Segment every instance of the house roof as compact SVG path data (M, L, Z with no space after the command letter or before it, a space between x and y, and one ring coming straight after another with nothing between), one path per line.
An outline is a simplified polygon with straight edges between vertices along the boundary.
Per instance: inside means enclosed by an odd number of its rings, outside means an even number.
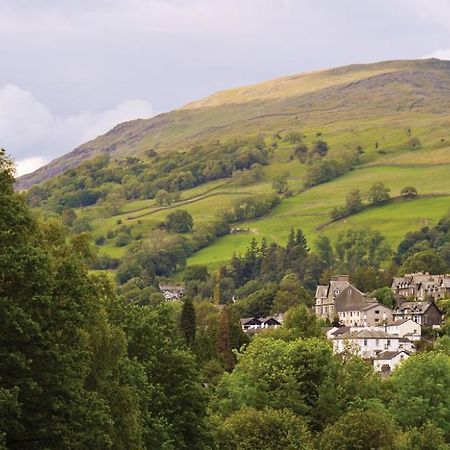
M335 297L335 310L338 312L357 310L360 310L362 306L365 306L367 302L365 295L355 287L349 284Z
M365 329L360 331L354 331L341 334L336 336L336 339L377 339L381 338L388 339L398 339L398 336L390 334L380 330L371 330Z
M249 318L244 318L240 319L240 323L243 325L245 325L250 322L256 322L261 323L261 320L257 318L253 317L247 317Z
M334 336L336 336L350 332L350 330L351 328L347 326L343 326L338 328L331 334Z
M262 324L272 321L278 323L276 324L281 324L279 320L276 318L272 316L267 317L262 318L258 319L260 320Z
M181 285L169 285L159 284L159 286L160 290L165 291L181 292L185 290L185 287Z
M407 312L404 310L410 310L410 311L415 313L416 314L424 314L429 307L431 306L432 302L403 302L401 305L396 308L395 313L403 313Z
M392 359L401 353L403 353L409 356L409 354L407 351L403 350L398 350L400 351L385 351L381 353L376 357L373 359L378 360L390 360Z
M409 321L412 321L413 323L412 319L398 319L387 323L386 326L398 326L403 324ZM414 323L416 323L415 321Z
M315 299L316 298L326 298L328 294L328 286L320 285L318 285L316 289Z
M389 308L381 303L380 303L377 301L368 301L367 305L362 307L361 310L364 311L370 310L370 309L378 307L378 308L382 308L390 310L390 308Z

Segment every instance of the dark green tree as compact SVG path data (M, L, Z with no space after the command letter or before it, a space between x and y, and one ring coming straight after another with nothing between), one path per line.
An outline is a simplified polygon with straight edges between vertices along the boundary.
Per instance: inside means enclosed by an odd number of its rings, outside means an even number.
M304 419L294 414L289 410L285 409L278 409L266 408L259 410L252 408L244 408L234 413L219 425L218 436L219 434L218 442L220 449L227 450L251 450L261 448L269 450L313 450L313 445L312 436Z
M394 421L387 413L382 410L355 410L349 412L341 417L334 424L330 425L323 431L320 442L320 448L324 450L346 450L350 449L369 450L395 450L397 430Z
M194 224L193 219L189 212L182 210L176 210L168 215L165 220L164 225L167 230L171 232L180 233L186 233L191 232Z
M416 197L417 197L418 193L416 188L413 186L405 186L400 192L402 198L407 199L412 199Z
M183 301L183 305L181 313L181 328L185 339L188 345L191 347L195 339L196 333L196 315L194 306L192 300L186 297Z

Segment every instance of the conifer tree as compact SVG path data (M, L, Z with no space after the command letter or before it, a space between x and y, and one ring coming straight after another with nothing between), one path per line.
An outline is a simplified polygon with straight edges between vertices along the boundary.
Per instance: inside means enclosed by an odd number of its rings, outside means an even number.
M217 345L216 349L219 356L225 369L231 371L233 368L235 363L233 355L231 349L230 326L230 312L227 306L222 311L220 318L217 337Z
M182 331L188 345L191 346L195 340L196 330L196 315L194 306L192 300L188 298L184 299L181 315L181 325Z

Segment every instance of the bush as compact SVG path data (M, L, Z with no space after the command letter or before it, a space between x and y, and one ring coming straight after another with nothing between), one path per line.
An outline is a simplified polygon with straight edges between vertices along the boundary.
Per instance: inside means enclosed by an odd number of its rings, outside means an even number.
M261 411L254 408L242 408L224 420L219 426L218 434L219 448L224 450L247 449L256 449L263 448L268 450L285 449L310 450L314 448L312 443L312 439L305 420L288 409L279 409L265 408Z
M407 145L409 149L414 150L420 148L422 144L418 137L412 137L407 141Z
M105 236L102 235L98 237L95 240L95 244L100 246L104 244L106 240Z
M116 235L115 246L118 247L123 247L127 246L130 241L130 236L126 234L121 234L123 233Z
M170 232L181 233L186 233L191 232L194 224L192 216L187 211L183 210L176 210L167 216L164 222L164 228Z
M417 189L413 186L407 186L403 188L400 193L403 199L412 199L416 197L417 197L418 193Z

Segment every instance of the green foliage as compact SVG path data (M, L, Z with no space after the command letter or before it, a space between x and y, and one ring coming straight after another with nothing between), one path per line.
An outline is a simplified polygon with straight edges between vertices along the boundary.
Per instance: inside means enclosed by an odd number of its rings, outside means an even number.
M260 195L241 198L234 201L231 209L224 214L228 222L232 223L255 218L260 217L266 214L273 208L280 203L280 198L276 195L269 194L265 195Z
M437 274L445 272L445 265L442 259L435 251L431 250L425 250L419 252L412 255L407 258L399 269L399 273L403 274L407 273L424 272L436 273Z
M326 158L318 160L314 163L308 166L305 176L304 187L309 188L332 180L340 176L353 169L359 162L359 155L356 151L355 153L347 155L340 159L328 159Z
M312 442L312 437L304 418L294 415L290 410L284 409L278 409L266 408L259 410L252 408L243 408L229 416L225 421L220 424L218 431L218 444L220 449L227 450L251 450L262 448L269 450L311 450L314 448Z
M183 279L186 284L190 282L191 281L205 281L207 280L209 276L207 267L203 265L193 265L188 267L187 267L184 273L184 277Z
M164 222L164 226L169 232L180 233L186 233L191 232L194 224L192 216L187 211L183 210L176 210L168 215Z
M441 429L431 420L419 428L408 429L399 443L398 448L400 450L450 450L450 445L445 441L445 437Z
M294 337L297 338L308 338L321 337L323 334L320 325L311 309L304 304L300 304L289 309L286 314L285 321L283 324L283 331L286 330L287 334L290 338Z
M284 136L283 140L292 144L300 143L302 140L302 135L300 132L296 131L290 131Z
M383 236L379 232L366 228L364 229L349 229L339 235L335 247L335 252L340 270L345 271L352 272L358 267L380 267L381 263L387 259L391 251Z
M389 381L392 392L390 407L395 418L403 427L422 427L432 418L433 422L444 432L446 439L450 439L450 391L448 387L450 383L450 356L442 352L429 352L418 354L406 360L392 375Z
M196 316L194 306L191 299L185 298L183 301L183 305L181 313L181 327L186 343L190 346L194 343L196 331Z
M273 178L272 183L272 187L276 193L276 194L280 195L284 194L287 190L288 188L288 184L289 172L285 172L281 174L280 174Z
M254 338L243 355L239 358L238 363L232 373L223 377L217 389L218 400L215 406L220 414L227 415L244 406L259 408L269 407L277 409L289 408L295 413L313 420L317 418L318 410L316 410L321 389L327 381L335 376L337 368L330 345L324 339L299 339L288 342L260 335Z
M391 288L384 286L386 287L379 288L374 291L369 295L374 298L375 298L381 303L390 308L393 308L395 305L395 297L393 293Z
M412 199L416 197L417 197L418 193L416 188L413 186L405 186L405 187L401 189L400 193L403 198L406 199Z
M381 182L377 182L372 185L367 193L367 198L370 203L375 205L380 204L387 201L390 197L389 193L390 189L384 185L385 184Z
M229 177L236 171L250 169L254 164L265 165L268 161L268 152L262 139L244 139L222 143L218 141L195 147L186 152L167 153L156 157L152 153L145 162L138 158L130 157L120 161L110 161L108 157L100 157L84 163L75 169L71 169L37 187L31 188L27 194L28 202L34 206L42 206L56 212L61 212L65 207L73 208L92 205L102 199L107 215L117 214L125 198L132 199L156 198L157 205L169 205L178 199L178 192L212 180Z
M350 449L371 450L375 449L380 450L396 450L396 437L397 431L394 422L390 416L382 410L369 410L358 410L350 411L344 415L335 423L327 427L323 432L320 443L320 448L324 450L346 450Z
M312 296L309 293L300 283L297 276L293 273L289 273L284 276L279 285L279 289L276 293L272 308L272 312L277 313L286 311L293 306L300 304L303 304L308 306L312 306L313 302Z

